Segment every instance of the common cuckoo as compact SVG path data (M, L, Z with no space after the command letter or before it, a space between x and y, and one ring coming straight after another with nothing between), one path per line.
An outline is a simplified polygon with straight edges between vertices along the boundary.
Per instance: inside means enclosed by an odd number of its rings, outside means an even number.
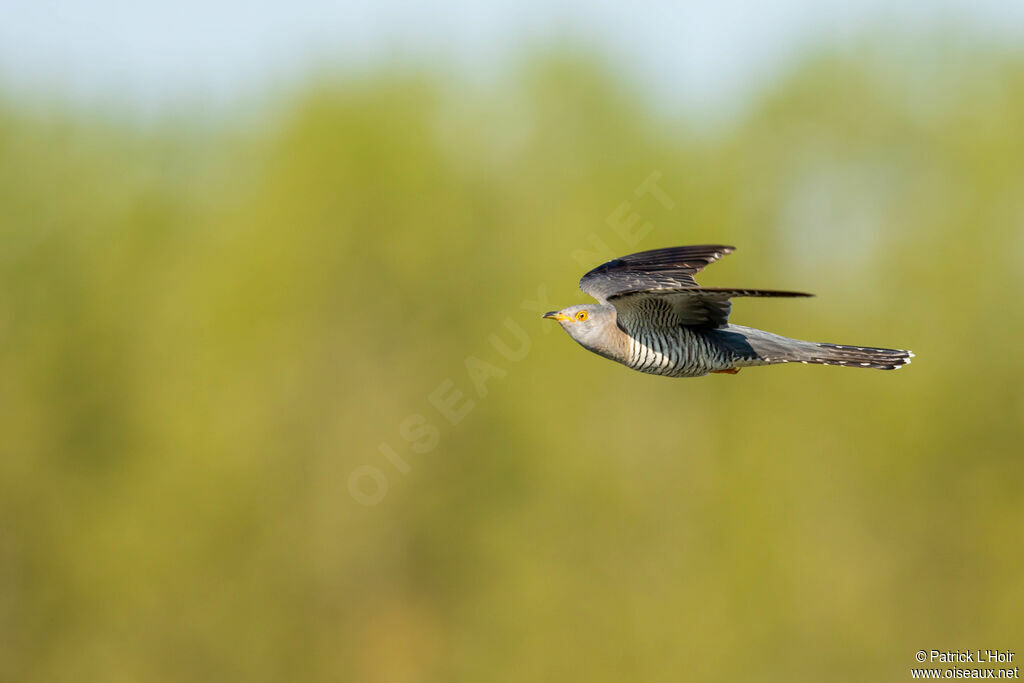
M582 291L598 300L598 304L578 305L547 313L542 317L557 320L573 339L588 350L641 372L672 377L696 377L714 373L735 374L743 367L797 363L893 370L910 363L913 355L910 351L808 342L729 323L732 297L804 297L812 295L798 292L752 289L699 287L693 276L705 267L735 250L732 246L700 245L658 249L624 256L604 263L585 274L579 283Z

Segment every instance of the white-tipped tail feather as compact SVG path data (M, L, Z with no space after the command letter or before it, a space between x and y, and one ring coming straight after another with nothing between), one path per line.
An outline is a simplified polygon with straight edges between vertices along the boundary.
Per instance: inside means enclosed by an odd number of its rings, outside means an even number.
M865 347L859 347L829 344L814 344L815 350L800 350L801 362L816 364L891 370L899 369L910 363L914 353L905 350Z
M729 331L741 333L745 342L758 358L753 364L776 364L793 363L814 364L889 370L899 369L911 363L914 353L906 350L818 343L795 340L759 330L737 326L730 326Z

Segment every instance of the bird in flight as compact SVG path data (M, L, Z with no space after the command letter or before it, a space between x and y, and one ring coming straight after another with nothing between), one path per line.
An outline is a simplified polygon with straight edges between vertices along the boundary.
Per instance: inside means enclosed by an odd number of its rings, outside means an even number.
M599 304L578 305L547 313L542 317L556 320L577 343L590 351L644 373L674 377L699 377L710 373L735 374L743 367L796 363L893 370L909 364L914 355L911 351L808 342L729 323L732 297L807 297L811 294L772 290L700 287L693 277L705 267L734 251L734 247L721 245L699 245L664 248L636 253L608 261L585 274L580 281L580 290L596 299Z

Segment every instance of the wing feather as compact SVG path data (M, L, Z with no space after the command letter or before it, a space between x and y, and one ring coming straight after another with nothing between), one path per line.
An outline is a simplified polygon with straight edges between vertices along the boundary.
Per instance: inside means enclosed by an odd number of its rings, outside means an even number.
M639 322L640 318L647 320L660 320L666 326L684 325L689 326L718 328L727 326L731 310L731 299L738 297L809 297L814 295L800 292L772 290L718 288L702 288L698 287L625 292L608 297L608 303L614 305L621 321L628 326L634 321Z
M724 245L695 245L657 249L635 253L608 261L585 274L580 282L580 289L602 303L610 303L617 308L621 325L643 324L682 325L717 328L727 326L731 308L731 299L737 297L805 297L813 295L800 292L737 288L701 288L693 277L707 266L734 251L735 247Z
M662 289L673 289L698 286L693 276L723 256L734 252L734 247L723 245L696 245L658 249L636 253L608 261L586 273L580 281L580 289L604 304L611 295L627 292Z

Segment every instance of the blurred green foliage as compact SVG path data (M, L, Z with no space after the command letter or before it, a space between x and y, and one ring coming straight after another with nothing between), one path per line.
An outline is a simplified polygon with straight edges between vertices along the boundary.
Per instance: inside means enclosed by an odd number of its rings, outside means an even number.
M539 59L498 88L473 90L437 76L387 73L312 86L263 124L240 130L179 122L144 130L103 117L0 103L0 581L0 679L14 681L697 681L899 680L920 648L1015 648L1023 643L1024 401L1024 306L1024 61L1019 56L938 51L918 58L809 59L764 88L745 114L707 129L671 119L587 59ZM744 370L739 376L676 381L634 373L580 349L524 301L559 307L586 300L574 284L586 267L622 252L703 241L735 243L740 251L705 273L705 284L807 289L820 296L808 301L739 301L733 320L810 340L913 348L918 361L899 374L801 366ZM441 386L476 403L454 426L429 398ZM529 340L525 358L510 361L493 347L490 334L516 348L518 328ZM481 396L464 364L470 355L494 366ZM633 213L644 238L628 240L609 224ZM672 206L635 189L654 173ZM362 506L351 486L382 499Z

